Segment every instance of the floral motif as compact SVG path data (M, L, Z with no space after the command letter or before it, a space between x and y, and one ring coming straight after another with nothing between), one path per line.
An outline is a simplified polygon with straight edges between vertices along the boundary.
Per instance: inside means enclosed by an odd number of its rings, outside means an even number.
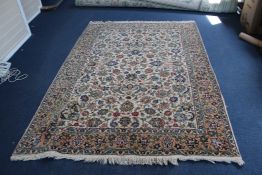
M132 111L133 107L134 109L134 104L132 102L128 101L125 102L121 105L120 110L124 112Z

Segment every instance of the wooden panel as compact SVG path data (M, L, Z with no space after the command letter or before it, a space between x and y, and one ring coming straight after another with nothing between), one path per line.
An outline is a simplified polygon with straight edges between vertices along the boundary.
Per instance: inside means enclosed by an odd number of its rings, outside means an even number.
M246 0L244 4L244 5L241 16L241 23L245 28L247 33L251 34L260 33L260 31L259 30L262 23L262 1L260 0Z

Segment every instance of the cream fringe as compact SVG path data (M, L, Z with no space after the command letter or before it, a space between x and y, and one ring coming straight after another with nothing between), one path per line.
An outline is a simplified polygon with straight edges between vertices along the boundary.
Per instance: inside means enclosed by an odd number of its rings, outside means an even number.
M191 160L192 161L196 161L205 160L213 163L217 162L236 163L240 166L244 164L244 162L241 157L233 157L199 156L185 156L181 155L165 156L145 156L125 155L121 156L117 155L77 155L63 154L53 151L49 151L43 153L27 155L12 155L11 158L12 161L22 160L25 161L30 160L34 160L46 158L63 159L70 159L76 161L94 162L98 162L103 164L107 164L107 163L111 164L130 165L151 165L155 164L162 165L168 165L168 163L170 163L174 165L178 165L178 160L183 161Z

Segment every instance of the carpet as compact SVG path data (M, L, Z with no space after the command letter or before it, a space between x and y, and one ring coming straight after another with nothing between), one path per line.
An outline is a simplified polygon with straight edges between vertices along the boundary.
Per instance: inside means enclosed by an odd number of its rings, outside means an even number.
M238 149L218 84L208 58L197 27L194 21L185 22L91 22L81 36L64 63L46 94L29 126L14 151L11 160L34 160L49 157L59 159L63 158L93 162L120 164L177 164L179 160L205 160L213 162L234 162L240 165L244 164Z
M78 6L94 6L121 7L139 7L154 8L175 9L183 10L198 11L207 12L226 13L232 13L237 11L237 1L235 0L222 0L211 2L213 0L158 0L75 0L75 5Z

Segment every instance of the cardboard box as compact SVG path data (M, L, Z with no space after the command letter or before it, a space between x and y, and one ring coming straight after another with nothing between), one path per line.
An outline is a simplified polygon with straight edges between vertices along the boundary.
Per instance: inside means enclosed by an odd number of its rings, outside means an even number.
M255 34L262 33L262 0L245 0L245 2L242 11L241 17L240 19L241 23L244 27L247 33L251 34Z

